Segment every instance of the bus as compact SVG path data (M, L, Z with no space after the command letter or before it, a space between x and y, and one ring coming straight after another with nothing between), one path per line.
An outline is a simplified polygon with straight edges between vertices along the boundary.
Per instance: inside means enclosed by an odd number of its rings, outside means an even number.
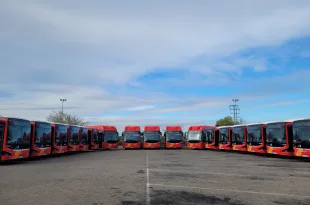
M293 136L292 121L287 120L289 121L282 121L270 122L266 123L266 137L267 146L266 144L267 152L268 154L272 154L291 157L289 156L294 156L293 140Z
M81 136L80 140L79 149L80 151L84 151L89 150L89 143L88 128L84 127L81 127Z
M232 127L232 139L234 139L234 142L232 143L233 147L233 150L237 151L246 152L247 152L247 125L236 125Z
M212 128L208 128L207 131L206 139L205 144L205 148L208 149L218 150L219 148L219 129L216 127Z
M39 156L50 155L51 154L52 146L52 127L50 123L46 122L35 121L31 121L31 143L30 156L33 157Z
M211 128L211 129L216 127L213 126L200 125L198 126L190 126L188 129L187 138L187 142L186 147L190 149L205 149L205 145L207 130Z
M181 126L166 126L166 131L164 132L165 142L165 148L168 149L172 148L175 149L181 149L183 146L183 134Z
M220 126L219 128L218 126L219 132L219 149L224 150L232 150L232 142L233 144L235 140L233 139L232 130L232 126Z
M122 134L123 138L124 137L122 145L124 149L141 149L142 147L141 138L142 134L140 130L140 126L125 126L125 128Z
M80 150L80 145L81 131L81 127L79 126L73 125L69 125L68 128L68 152L75 152Z
M294 156L299 157L303 157L310 158L310 119L302 119L298 120L294 120L293 123L293 140L294 152Z
M67 124L57 123L52 123L52 154L59 154L66 153L68 150L68 126Z
M101 147L101 138L99 138L99 133L97 129L95 128L91 128L91 126L87 126L88 131L89 143L89 149L92 150L100 149Z
M88 126L88 128L94 128L98 130L98 132L100 143L100 148L107 150L111 148L118 148L119 138L119 134L115 126L105 125L95 125L93 126Z
M162 134L160 130L160 126L146 126L144 127L143 138L143 148L146 149L150 148L153 149L160 149L161 147L161 138L160 138Z
M266 124L261 123L257 123L255 124L251 124L247 125L247 151L250 152L259 153L263 154L267 153L266 148Z
M30 149L30 142L31 136L30 138L31 130L31 125L30 121L24 119L14 118L0 117L0 157L1 161L12 160L23 158L27 158L29 157Z

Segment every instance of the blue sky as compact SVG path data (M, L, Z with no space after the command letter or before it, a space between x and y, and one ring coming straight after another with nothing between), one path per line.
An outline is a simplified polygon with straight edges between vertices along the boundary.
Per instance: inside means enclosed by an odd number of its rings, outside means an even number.
M232 2L208 1L159 1L155 2L135 0L129 4L122 2L93 1L89 3L82 1L46 1L32 0L17 3L9 0L4 0L0 9L0 47L0 67L2 75L0 90L1 107L0 115L16 116L30 119L44 120L51 110L62 107L59 98L68 98L65 107L67 111L84 117L89 123L112 124L121 129L128 124L137 124L143 126L147 124L157 124L161 126L180 124L186 128L192 124L214 124L216 120L230 114L229 107L233 98L239 98L240 116L250 123L263 121L310 117L310 22L305 20L310 18L310 2L283 0L246 2L239 0Z

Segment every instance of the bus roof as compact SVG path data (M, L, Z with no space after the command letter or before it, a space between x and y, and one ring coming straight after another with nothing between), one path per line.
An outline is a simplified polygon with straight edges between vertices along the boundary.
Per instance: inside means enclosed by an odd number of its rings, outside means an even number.
M309 121L310 119L310 118L299 118L301 119L296 119L292 120L292 122L303 121Z
M265 125L267 123L252 123L250 124L246 125L248 126L261 125Z
M269 121L264 123L264 124L268 124L279 123L285 123L292 122L292 120L283 120L281 121Z
M217 128L215 126L201 125L196 125L194 126L195 125L191 126L188 128L188 131L198 131L206 129L212 129Z
M53 125L53 124L56 125L62 125L69 126L69 124L61 123L49 122L49 123Z
M144 131L160 131L160 126L145 126L144 129Z
M95 128L99 130L108 131L117 131L116 127L111 125L94 125L92 126L86 126L89 128Z
M182 127L178 125L176 126L166 126L166 131L182 131Z
M0 119L4 119L7 120L11 119L22 120L28 121L30 120L22 118L14 117L0 116Z
M249 125L246 124L238 124L240 125L236 125L232 126L232 128L237 127L245 127Z
M33 120L30 122L42 123L46 123L51 124L51 122L43 121L37 120Z
M217 127L218 129L225 128L232 128L234 126L221 126Z
M140 131L140 126L136 126L133 125L129 126L125 126L124 131Z

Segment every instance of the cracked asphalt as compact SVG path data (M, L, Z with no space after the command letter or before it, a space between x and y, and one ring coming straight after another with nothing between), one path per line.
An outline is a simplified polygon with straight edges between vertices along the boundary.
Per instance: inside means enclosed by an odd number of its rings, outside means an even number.
M141 204L147 204L148 200L152 204L202 204L225 205L254 205L269 204L273 205L286 204L306 205L310 204L310 162L306 161L260 156L249 154L245 154L204 150L127 150L118 149L106 151L90 151L60 156L55 156L0 164L0 199L1 205L35 205L39 204L50 205L63 205L68 204L85 205L118 204L122 205Z

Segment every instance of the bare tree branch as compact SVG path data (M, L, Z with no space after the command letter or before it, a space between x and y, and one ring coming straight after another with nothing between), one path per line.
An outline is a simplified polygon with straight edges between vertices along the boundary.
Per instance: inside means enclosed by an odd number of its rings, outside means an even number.
M46 118L48 120L46 121L52 122L63 123L67 124L74 125L86 126L87 124L87 123L84 119L80 117L75 115L74 113L72 114L63 112L60 110L53 110L51 114Z

